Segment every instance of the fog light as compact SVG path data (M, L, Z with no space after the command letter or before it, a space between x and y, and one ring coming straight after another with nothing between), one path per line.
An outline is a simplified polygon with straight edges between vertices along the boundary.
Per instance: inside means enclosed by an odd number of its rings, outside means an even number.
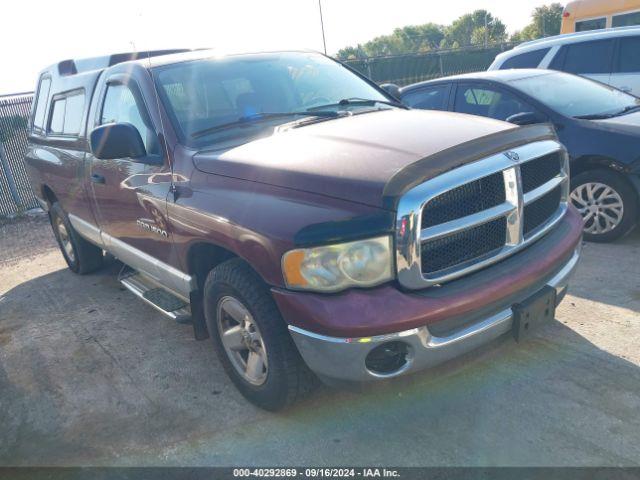
M407 365L409 361L409 346L402 342L386 342L370 351L365 360L365 366L371 372L376 375L389 376L401 372Z

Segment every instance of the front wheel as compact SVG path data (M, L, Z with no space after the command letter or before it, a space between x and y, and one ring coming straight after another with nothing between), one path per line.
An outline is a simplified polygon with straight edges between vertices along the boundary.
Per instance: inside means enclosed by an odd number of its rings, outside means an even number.
M570 200L582 215L584 223L584 240L595 242L608 242L618 239L633 229L636 223L638 208L638 200L635 191L625 178L612 171L598 169L584 172L572 179Z
M92 244L80 236L74 229L60 204L56 202L51 207L49 211L50 221L58 244L65 260L69 268L75 273L82 274L93 272L102 266L104 257L102 249Z
M247 263L237 258L222 263L209 273L204 286L204 312L207 326L217 354L226 372L237 388L249 401L262 408L273 411L278 410L294 402L312 389L317 381L300 356L292 340L266 285Z

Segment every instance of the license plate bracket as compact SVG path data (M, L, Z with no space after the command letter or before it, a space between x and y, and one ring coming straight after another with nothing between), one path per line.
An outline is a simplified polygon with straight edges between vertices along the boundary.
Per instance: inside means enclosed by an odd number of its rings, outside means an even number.
M520 303L513 305L512 309L514 314L512 331L515 340L519 342L527 338L540 326L553 320L555 316L556 298L556 289L549 286L545 286L540 290Z

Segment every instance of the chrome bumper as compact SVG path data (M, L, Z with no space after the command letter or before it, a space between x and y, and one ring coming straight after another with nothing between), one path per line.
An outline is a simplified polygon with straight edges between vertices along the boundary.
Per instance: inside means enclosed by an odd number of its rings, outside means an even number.
M512 308L507 308L444 337L433 336L426 326L405 331L372 337L354 338L339 338L320 335L290 325L289 329L299 351L307 364L316 374L333 379L359 382L393 377L428 368L471 351L509 332L512 328L513 318ZM376 347L388 341L401 341L409 346L407 361L402 368L390 374L379 374L366 369L365 358ZM558 301L562 299L568 287L568 282L576 267L580 254L579 246L570 259L546 284L556 289Z

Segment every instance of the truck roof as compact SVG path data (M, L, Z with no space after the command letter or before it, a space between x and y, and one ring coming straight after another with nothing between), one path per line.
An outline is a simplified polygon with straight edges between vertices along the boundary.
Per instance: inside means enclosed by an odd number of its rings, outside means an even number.
M169 55L180 53L190 52L192 50L186 49L170 49L168 50L160 50L136 52L127 52L80 59L67 59L49 66L44 70L52 74L62 76L70 76L104 69L117 64L130 61L153 58L160 56Z
M253 52L212 49L173 49L131 52L120 53L81 59L67 59L51 65L44 69L47 73L62 77L66 77L84 73L99 71L118 64L128 62L134 62L146 68L169 64L220 56L261 54L272 53L280 53L286 51L293 51L310 53L312 50L297 49L272 51L257 51Z

